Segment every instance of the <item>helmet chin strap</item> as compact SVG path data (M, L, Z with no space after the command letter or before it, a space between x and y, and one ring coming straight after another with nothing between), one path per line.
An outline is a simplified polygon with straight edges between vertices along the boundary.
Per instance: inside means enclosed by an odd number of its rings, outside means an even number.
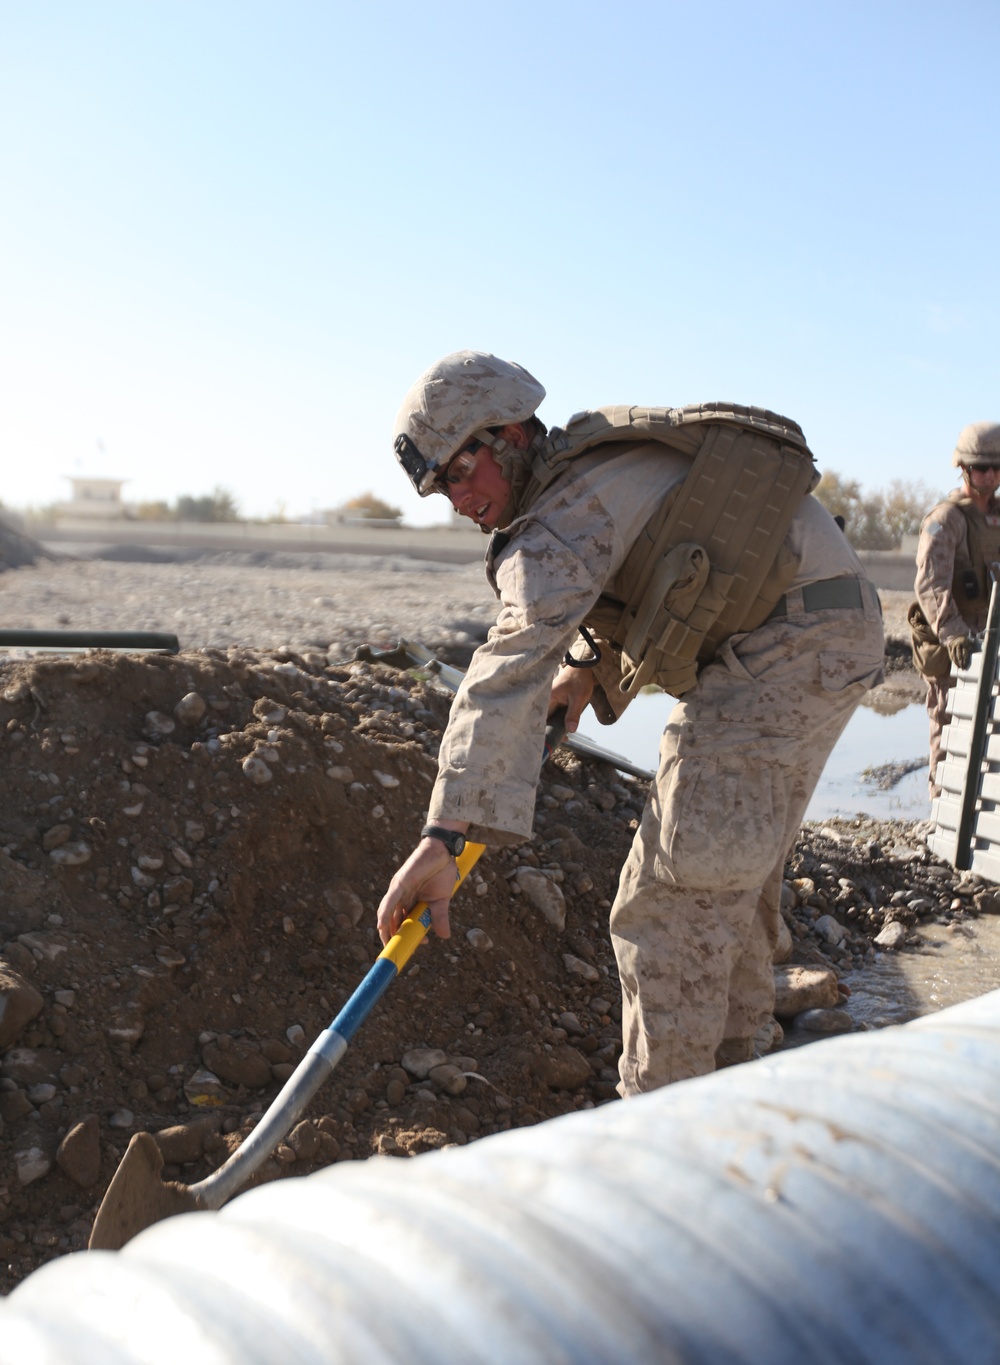
M504 477L510 485L510 495L496 525L501 529L507 526L517 513L520 496L527 481L537 448L545 434L544 427L540 432L536 432L527 448L522 450L487 430L481 430L474 433L474 437L490 447L492 454Z

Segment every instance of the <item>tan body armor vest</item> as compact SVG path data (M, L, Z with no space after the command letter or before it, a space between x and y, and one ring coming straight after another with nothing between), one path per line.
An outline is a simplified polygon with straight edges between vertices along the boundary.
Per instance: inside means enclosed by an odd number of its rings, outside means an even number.
M621 652L621 692L632 695L651 682L678 696L694 685L699 667L713 658L720 642L737 631L752 629L765 620L796 575L797 560L782 547L788 527L803 498L818 483L819 475L800 428L788 419L763 409L718 403L676 409L619 407L583 412L549 434L533 464L518 507L527 510L568 461L605 444L611 455L655 441L692 459L691 471L654 511L615 578L618 596L602 595L584 622Z
M988 565L1000 561L1000 512L982 513L968 497L955 493L947 501L958 508L966 524L966 547L957 549L953 569L951 590L958 611L972 631L985 628L992 584ZM929 678L943 678L949 675L952 667L949 654L926 619L918 603L914 602L909 609L908 618L911 628L913 662L918 672Z
M996 512L984 514L966 497L951 499L961 512L966 522L968 557L956 554L952 585L952 593L959 611L967 623L979 621L984 625L991 591L991 580L987 565L1000 561L1000 515Z

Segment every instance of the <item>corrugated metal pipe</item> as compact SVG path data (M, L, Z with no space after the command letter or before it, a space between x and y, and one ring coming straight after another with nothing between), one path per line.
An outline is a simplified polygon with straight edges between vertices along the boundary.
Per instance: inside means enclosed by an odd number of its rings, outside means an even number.
M387 1157L338 1164L309 1178L280 1180L244 1194L218 1213L191 1213L154 1225L120 1252L79 1252L51 1263L28 1278L0 1307L0 1361L7 1365L340 1365L475 1365L479 1362L742 1365L995 1365L1000 1358L1000 996L1000 991L899 1028L827 1041L643 1096L408 1161Z

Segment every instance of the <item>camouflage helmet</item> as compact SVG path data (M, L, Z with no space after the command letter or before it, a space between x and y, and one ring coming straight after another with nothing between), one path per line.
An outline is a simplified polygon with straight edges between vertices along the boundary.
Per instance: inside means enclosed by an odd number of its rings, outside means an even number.
M465 349L442 358L420 377L406 395L395 420L393 445L396 457L421 497L433 492L436 476L473 436L491 446L496 456L507 447L487 429L525 421L532 416L545 396L545 389L525 368L489 354Z
M952 458L953 465L959 467L970 467L996 464L1000 464L1000 423L979 422L968 425L961 431Z

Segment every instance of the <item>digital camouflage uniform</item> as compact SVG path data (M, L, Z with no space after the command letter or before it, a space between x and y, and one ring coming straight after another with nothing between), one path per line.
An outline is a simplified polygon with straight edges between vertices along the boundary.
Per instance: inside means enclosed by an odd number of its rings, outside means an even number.
M964 489L956 489L926 516L921 526L916 559L915 595L931 638L946 646L952 641L984 631L987 621L990 587L987 565L1000 559L1000 502L994 497L985 514L974 505ZM928 689L926 703L929 720L929 784L932 797L940 794L935 775L941 755L941 733L949 718L948 693L953 683L950 662L938 652L942 662L936 676L925 673ZM952 459L955 465L1000 459L1000 424L976 423L964 428Z
M814 498L805 496L784 542L799 563L786 597L787 611L747 634L731 636L672 711L661 743L659 768L611 911L611 928L623 989L623 1045L619 1090L626 1096L714 1069L717 1060L744 1060L773 1005L772 949L776 941L782 868L826 758L864 691L880 678L884 649L878 598L838 526ZM492 543L487 568L502 604L496 624L472 660L443 739L428 818L470 821L469 838L492 845L529 839L551 680L600 594L615 596L615 577L653 510L690 470L690 461L656 443L627 448L608 446L576 458ZM858 580L857 608L803 610L803 587L841 577ZM623 700L616 693L617 664L606 648L594 700L620 712Z

